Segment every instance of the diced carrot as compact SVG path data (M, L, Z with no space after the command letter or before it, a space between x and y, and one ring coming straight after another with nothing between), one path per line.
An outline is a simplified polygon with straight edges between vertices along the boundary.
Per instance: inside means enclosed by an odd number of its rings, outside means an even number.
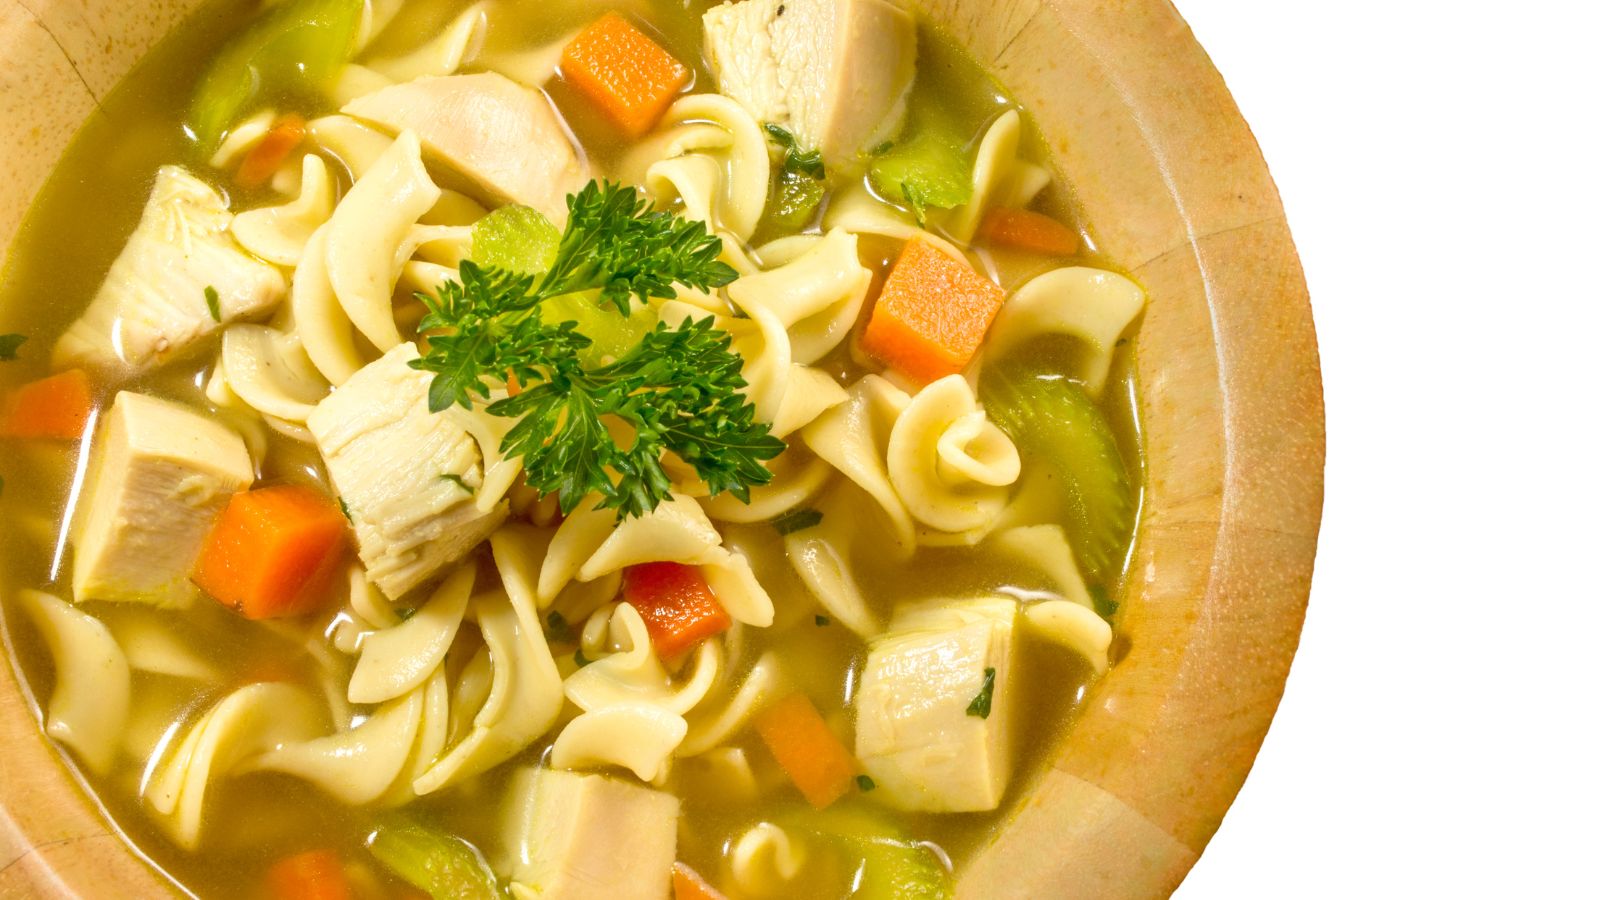
M0 421L0 435L16 438L40 438L72 441L82 438L94 407L93 390L88 374L80 369L71 369L21 386L12 391L6 399Z
M925 239L914 238L905 245L884 284L862 339L864 348L878 359L911 377L926 381L960 372L973 357L1006 297L1002 289L974 270L964 261L954 258Z
M696 871L682 862L678 862L673 865L672 876L674 900L726 900L725 895L715 889Z
M652 129L675 97L689 83L689 69L643 32L613 11L590 24L565 47L561 59L561 70L564 78L594 104L629 137L639 138Z
M755 717L753 724L766 746L809 803L817 809L825 808L848 791L858 771L857 764L851 753L827 725L814 705L804 694L796 693L778 701Z
M307 122L298 114L289 114L279 119L245 156L235 175L234 182L245 189L254 189L266 183L305 137Z
M300 853L278 861L267 871L266 882L269 896L274 900L350 900L351 891L339 856L332 850L314 850Z
M671 562L660 562L630 566L623 573L623 598L638 611L646 626L658 656L667 661L678 659L702 641L729 629L732 619L716 598L697 567Z
M992 244L1052 257L1066 257L1075 254L1079 247L1079 237L1076 232L1054 219L1033 211L1011 208L996 208L987 213L980 227L980 236Z
M316 610L326 599L331 579L345 552L346 522L336 503L311 488L294 485L279 485L234 494L203 546L193 579L206 593L250 619L296 616Z

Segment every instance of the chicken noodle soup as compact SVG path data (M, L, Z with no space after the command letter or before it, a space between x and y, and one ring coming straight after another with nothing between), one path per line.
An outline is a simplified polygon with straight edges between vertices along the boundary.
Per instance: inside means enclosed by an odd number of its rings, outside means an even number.
M1114 617L1138 514L1142 469L1128 362L1144 293L1095 253L1022 110L949 41L889 0L737 0L732 3L287 0L210 5L153 52L89 121L27 219L0 285L0 454L5 630L45 730L127 836L182 887L202 897L934 897L951 895L964 858L1002 822L1093 680L1115 663Z

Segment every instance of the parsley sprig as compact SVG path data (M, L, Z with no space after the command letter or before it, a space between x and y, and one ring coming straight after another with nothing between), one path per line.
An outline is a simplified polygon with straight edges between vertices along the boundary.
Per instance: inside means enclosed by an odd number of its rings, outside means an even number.
M569 200L569 219L551 268L540 276L462 262L459 281L447 282L436 296L421 296L428 310L419 327L429 335L428 351L411 366L434 373L428 399L433 412L486 400L489 414L518 420L503 440L502 452L522 460L529 485L557 496L564 512L571 513L588 494L599 494L601 507L617 509L619 518L647 513L670 496L671 484L661 459L669 450L693 468L714 495L725 491L747 502L749 487L771 481L771 472L762 464L785 449L741 393L743 360L731 350L731 336L702 319L673 327L660 324L614 361L589 369L579 353L591 344L572 322L547 322L538 314L541 303L556 296L592 290L626 316L634 299L672 298L678 283L705 290L732 282L737 273L719 260L721 241L698 223L650 209L634 189L592 182ZM510 379L524 388L514 396L494 398L493 387ZM632 435L618 440L612 433L618 424Z

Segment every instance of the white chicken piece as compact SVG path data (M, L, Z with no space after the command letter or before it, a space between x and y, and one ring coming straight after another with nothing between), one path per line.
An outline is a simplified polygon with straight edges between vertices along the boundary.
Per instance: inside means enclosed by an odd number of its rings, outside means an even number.
M848 166L864 151L893 136L901 125L916 67L916 31L913 16L890 0L741 0L713 8L703 16L707 55L721 92L743 105L758 121L779 125L792 132L803 147L820 149L829 165Z
M529 205L560 226L566 219L566 196L579 190L589 179L587 165L580 159L551 103L544 95L524 88L496 72L420 78L385 88L347 103L342 112L392 132L413 131L420 137L425 152L492 195L491 200Z
M1014 599L997 597L957 602L940 601L903 608L894 618L889 632L873 641L863 672L857 703L856 754L877 787L875 797L898 809L933 812L959 812L995 810L1004 795L1011 771L1011 698L1012 638L1019 608Z
M675 855L680 800L671 794L601 775L550 769L525 769L514 776L506 829L513 876L512 893L521 900L589 900L665 900L670 896L672 867Z
M215 420L168 401L126 391L116 396L98 440L74 538L73 590L76 600L128 601L173 608L188 605L199 593L190 580L203 541L231 496L254 482L254 466L241 436Z
M466 555L506 519L509 505L503 501L481 512L473 496L483 483L483 459L477 442L452 416L430 413L427 398L432 375L408 367L419 355L414 344L404 342L363 368L319 403L306 421L354 528L359 556L371 581L390 599L398 599Z
M57 368L77 366L132 377L180 355L231 322L266 317L286 295L286 281L279 270L242 250L229 232L233 216L220 193L179 166L161 166L139 222L85 313L67 329L55 346L52 360Z

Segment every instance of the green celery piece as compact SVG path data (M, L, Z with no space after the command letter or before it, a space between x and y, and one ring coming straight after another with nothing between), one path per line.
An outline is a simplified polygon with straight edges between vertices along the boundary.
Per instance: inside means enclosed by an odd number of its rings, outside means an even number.
M503 895L492 871L479 852L465 841L436 828L403 816L393 816L381 820L367 839L368 849L381 863L406 882L438 900L502 900Z
M768 240L797 233L811 221L826 192L826 184L809 176L780 169L775 184L774 191L763 218L759 232Z
M859 861L860 873L852 897L861 900L945 900L955 895L948 874L932 851L914 842L902 828L871 807L855 805L836 805L824 810L807 810L792 817L792 825L798 830L810 833L830 843L848 858Z
M542 214L529 206L509 205L494 210L474 225L471 234L471 259L482 267L496 267L526 274L538 274L547 271L555 262L562 233Z
M217 55L201 79L185 120L185 126L208 155L220 143L227 129L257 103L287 95L315 93L332 81L352 54L364 4L361 0L287 0L273 7L234 38Z
M1133 522L1134 499L1128 476L1115 436L1105 418L1081 386L1030 354L1005 358L985 366L978 389L988 415L1014 440L1021 451L1048 464L1061 484L1067 535L1086 577L1093 582L1116 576L1117 554L1127 543Z
M916 216L919 223L926 224L928 209L952 209L971 200L972 186L971 180L972 162L967 146L967 137L949 115L929 108L913 118L905 136L871 161L868 170L869 180L879 195L893 202L904 202Z
M491 266L527 274L542 274L556 262L561 233L541 212L525 206L509 205L495 210L473 226L470 259L482 266ZM597 291L554 297L540 305L540 317L548 323L575 322L579 332L590 338L592 345L580 353L581 360L587 365L597 365L608 357L618 357L639 342L655 325L658 317L650 307L636 307L629 316L623 317L613 308L600 302Z

